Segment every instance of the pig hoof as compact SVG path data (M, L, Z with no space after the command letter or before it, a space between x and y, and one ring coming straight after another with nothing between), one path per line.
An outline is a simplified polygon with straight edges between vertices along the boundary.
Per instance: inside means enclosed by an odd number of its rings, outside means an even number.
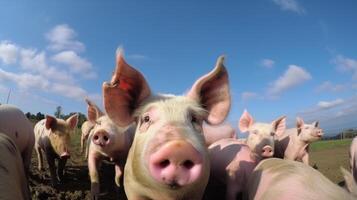
M91 199L93 200L97 200L99 196L99 191L100 193L99 188L100 188L98 183L92 183L91 186Z

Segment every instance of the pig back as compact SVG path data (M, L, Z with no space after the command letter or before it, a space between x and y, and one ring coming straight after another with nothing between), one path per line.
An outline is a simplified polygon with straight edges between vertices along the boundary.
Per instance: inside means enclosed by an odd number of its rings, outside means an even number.
M0 105L0 131L10 137L15 143L18 147L21 153L30 148L32 152L32 148L35 140L34 136L33 127L29 120L26 117L22 111L16 107L11 105Z
M4 200L19 199L29 199L29 192L23 164L20 154L19 150L11 138L4 134L0 132L0 181L0 199Z

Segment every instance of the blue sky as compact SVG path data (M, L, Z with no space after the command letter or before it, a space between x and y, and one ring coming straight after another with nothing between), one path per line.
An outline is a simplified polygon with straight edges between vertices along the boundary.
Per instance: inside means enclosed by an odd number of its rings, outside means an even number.
M84 97L89 97L101 105L101 86L104 81L109 80L114 67L115 51L118 46L123 46L128 63L140 70L146 77L153 91L163 93L181 94L188 90L195 80L212 69L219 55L226 55L226 66L229 72L232 98L232 107L228 120L235 125L245 107L257 121L270 121L281 115L287 115L289 127L294 125L296 116L302 116L307 123L318 119L327 132L334 132L347 127L357 127L357 2L352 0L338 1L277 0L227 1L60 1L50 1L0 1L0 102L4 103L11 87L10 103L18 106L26 112L53 114L57 105L61 105L64 112L86 112Z

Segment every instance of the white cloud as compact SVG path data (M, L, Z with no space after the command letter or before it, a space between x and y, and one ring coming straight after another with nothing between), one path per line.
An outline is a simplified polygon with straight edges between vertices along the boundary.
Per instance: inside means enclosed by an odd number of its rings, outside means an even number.
M352 72L352 78L355 80L357 80L357 60L351 59L352 58L347 58L341 55L337 55L332 61L335 65L336 64L338 70L349 72Z
M254 99L258 97L258 94L253 92L243 92L241 95L242 101L246 101L250 99Z
M296 0L272 0L275 4L279 6L282 10L287 11L291 11L300 14L305 14L306 12L304 8L300 5L299 4Z
M345 102L344 101L344 100L340 98L332 101L322 101L318 102L317 106L322 109L329 109L340 105Z
M14 44L9 41L1 41L0 44L0 61L2 61L6 65L15 63L17 60L18 52L19 48Z
M319 92L327 91L330 92L338 92L342 91L346 89L346 86L341 84L334 84L329 81L326 81L324 82L316 88L316 91Z
M55 51L68 50L72 50L78 52L86 50L84 44L74 39L77 35L76 32L72 29L66 24L60 24L62 25L58 25L51 30L45 35L47 39L48 39L50 43L48 47L50 49Z
M87 92L82 88L77 86L72 85L68 85L64 84L54 83L51 89L55 92L62 95L66 97L73 98L78 100L82 100L87 96Z
M43 90L47 90L49 87L50 82L43 77L39 75L35 75L27 73L23 73L19 74L20 73L14 73L5 71L0 68L0 80L4 80L11 81L17 84L19 88L24 89L33 89L38 88Z
M268 69L273 67L275 65L275 61L270 59L264 59L261 61L261 65L266 68L268 68Z
M82 74L83 76L88 78L92 78L96 77L96 75L93 71L92 64L85 59L80 57L76 52L72 51L63 51L53 56L52 59L53 60L59 63L61 63L69 66L71 71L74 73Z
M271 84L270 88L268 88L268 94L271 96L277 96L282 93L282 92L301 84L306 81L311 79L312 78L310 74L301 67L294 65L289 65L289 67L285 73L275 81Z

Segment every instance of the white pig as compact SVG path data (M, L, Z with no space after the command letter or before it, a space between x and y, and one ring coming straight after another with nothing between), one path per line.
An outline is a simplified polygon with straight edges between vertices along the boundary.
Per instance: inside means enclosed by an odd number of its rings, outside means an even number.
M93 199L97 199L100 191L98 170L101 165L102 159L107 159L113 161L115 164L115 182L118 187L120 187L120 180L127 156L134 137L134 132L133 127L121 127L117 126L92 102L87 99L86 101L88 105L88 119L94 126L89 137L89 145L88 164L89 172L91 183L91 194Z
M244 193L247 189L246 184L250 175L254 168L262 159L270 157L273 155L274 147L274 142L273 137L276 133L278 135L284 132L285 128L285 117L281 117L275 120L271 124L265 123L253 123L253 119L246 110L242 116L240 122L240 126L241 130L250 132L247 142L247 146L237 139L223 139L216 142L209 146L209 153L211 161L211 175L209 187L206 191L208 191L216 193L215 188L219 188L226 187L226 193L221 195L221 199L225 195L227 200L235 200L240 193Z
M30 199L30 195L27 180L25 175L23 163L19 149L12 139L5 134L0 132L0 199L5 200L9 200L13 199L20 200L25 200Z
M315 122L311 124L305 124L301 118L297 117L296 128L287 129L284 134L276 138L275 143L276 149L274 157L281 158L298 161L302 162L309 165L309 144L320 139L323 135L323 132L321 128L319 128L319 123Z
M349 155L350 160L350 164L351 172L353 176L355 181L357 182L357 137L355 137L352 141L350 148Z
M10 105L2 104L0 107L0 132L1 132L9 136L15 143L19 149L21 153L23 161L26 175L28 172L31 161L32 152L35 142L35 138L32 124L31 123L20 109L14 106Z
M350 173L344 169L342 170L345 180L349 192L336 185L318 171L307 165L302 163L289 160L275 158L271 158L262 161L254 170L248 183L249 192L247 196L249 200L314 200L351 200L357 198L357 187Z
M81 153L85 152L84 151L85 145L86 144L91 131L93 129L94 125L94 124L89 121L86 121L82 124L81 129L81 133L82 131L81 138ZM87 155L84 156L87 158Z
M215 125L220 124L226 117L230 108L230 98L227 72L223 64L223 57L220 57L214 70L197 80L186 96L162 95L153 95L143 75L124 61L122 53L118 52L117 57L117 65L110 83L103 83L104 107L109 117L117 124L125 127L134 121L138 122L133 143L130 150L124 171L124 186L126 194L129 200L149 199L156 200L198 200L202 198L203 192L208 181L210 169L207 149L202 131L202 121Z

